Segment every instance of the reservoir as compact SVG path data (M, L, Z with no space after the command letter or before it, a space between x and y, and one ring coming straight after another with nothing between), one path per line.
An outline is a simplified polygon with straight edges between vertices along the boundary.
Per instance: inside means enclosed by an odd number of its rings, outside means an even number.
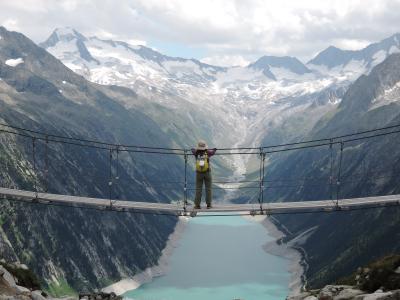
M218 300L244 299L249 300L276 300L285 299L289 292L290 275L288 270L290 261L284 258L267 253L262 248L266 243L274 240L263 225L256 218L235 216L211 217L203 217L199 216L190 219L177 247L173 252L169 260L168 270L164 276L154 278L152 282L144 284L138 288L125 293L123 297L138 300Z

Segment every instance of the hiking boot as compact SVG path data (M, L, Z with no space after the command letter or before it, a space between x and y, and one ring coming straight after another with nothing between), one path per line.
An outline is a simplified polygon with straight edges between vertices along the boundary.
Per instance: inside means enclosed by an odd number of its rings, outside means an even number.
M198 205L196 205L195 204L194 209L200 209L202 208Z
M213 207L211 206L213 205L209 204L207 205L207 209L209 209Z

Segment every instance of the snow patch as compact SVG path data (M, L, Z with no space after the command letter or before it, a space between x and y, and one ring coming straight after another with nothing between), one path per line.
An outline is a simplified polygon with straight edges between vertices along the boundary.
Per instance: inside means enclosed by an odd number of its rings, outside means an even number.
M330 99L329 98L329 103L333 105L339 104L342 100L343 99L335 97Z
M15 67L20 64L24 62L25 61L21 58L16 58L18 59L9 59L5 61L5 64L12 67Z
M315 79L315 75L311 73L299 74L297 74L284 67L270 67L270 71L272 72L276 79L281 80L288 80L295 81L306 80L310 80Z
M369 110L372 110L377 108L383 106L399 101L400 97L400 82L397 82L396 84L391 87L386 89L377 97L371 101L372 105Z
M69 60L73 58L79 57L79 51L77 47L76 42L75 40L70 40L68 41L62 41L58 42L55 46L47 48L46 50L54 56L62 60Z
M178 61L169 61L163 62L163 65L166 70L170 73L177 73L177 77L179 77L180 72L182 75L180 76L183 76L183 74L190 74L192 73L200 75L203 73L199 66L192 61L188 60L190 61L182 61L184 62Z
M262 70L255 70L247 68L239 67L234 67L229 69L225 72L217 74L216 86L222 87L227 84L231 83L244 82L248 83L249 81L253 81L257 80L262 81L270 81L272 80L267 78L263 75Z
M391 54L395 53L399 53L400 51L400 49L399 48L395 46L391 46L391 48L390 48L388 53Z
M57 27L56 32L59 37L61 36L70 35L75 35L74 30L72 28L68 27L64 27L62 28L58 28Z
M385 50L379 50L373 55L372 60L373 58L372 66L375 66L379 64L384 61L387 56L387 54Z

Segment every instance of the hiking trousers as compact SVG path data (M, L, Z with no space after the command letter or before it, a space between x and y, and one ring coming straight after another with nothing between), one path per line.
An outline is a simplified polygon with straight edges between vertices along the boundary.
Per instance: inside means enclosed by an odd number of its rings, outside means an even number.
M212 197L212 187L211 189L212 183L212 178L211 171L206 171L208 172L196 172L196 190L195 201L195 206L200 206L202 195L202 191L203 183L204 181L206 193L206 203L207 205L211 205Z

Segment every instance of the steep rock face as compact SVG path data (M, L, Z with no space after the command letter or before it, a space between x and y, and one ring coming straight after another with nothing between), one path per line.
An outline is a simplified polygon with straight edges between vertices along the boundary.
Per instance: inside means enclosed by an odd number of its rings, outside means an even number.
M330 199L395 194L400 194L400 186L397 179L399 171L400 153L397 140L399 133L344 143L340 179L338 173L340 162L340 144L333 145L332 151L333 167L333 184L330 184L331 164L331 149L327 146L282 155L278 158L270 155L271 162L267 169L267 178L288 181L290 186L267 190L265 198L277 201ZM299 246L306 250L308 265L307 276L310 287L319 287L351 272L359 265L363 265L375 258L400 251L400 207L395 207L349 212L338 212L327 214L316 214L280 217L279 219L290 232L289 239L314 227L313 234ZM322 118L313 129L308 139L322 138L393 125L400 124L400 105L398 101L400 76L400 54L393 54L382 63L374 68L368 76L362 76L348 89L336 111ZM271 181L270 187L278 183ZM340 180L340 185L335 184Z
M0 204L0 253L11 260L17 260L30 266L53 290L62 289L69 285L78 290L85 286L99 287L126 276L132 275L157 262L167 237L172 231L176 222L175 218L169 217L94 211L74 208L63 208L38 205L24 205L3 200ZM119 144L140 144L159 146L172 146L173 142L152 119L132 107L128 110L113 98L113 91L89 82L67 68L60 62L21 34L0 28L0 122L58 135L96 139ZM39 190L47 190L51 192L107 198L109 193L109 151L50 142L47 147L44 141L36 140L36 173L33 168L32 139L1 132L0 137L1 186L33 189L36 181ZM112 170L113 177L112 196L120 199L146 201L169 201L181 193L175 188L150 187L153 181L163 177L179 177L183 168L181 159L174 156L156 158L138 154L121 153L117 162L114 153ZM115 179L117 164L120 180Z

